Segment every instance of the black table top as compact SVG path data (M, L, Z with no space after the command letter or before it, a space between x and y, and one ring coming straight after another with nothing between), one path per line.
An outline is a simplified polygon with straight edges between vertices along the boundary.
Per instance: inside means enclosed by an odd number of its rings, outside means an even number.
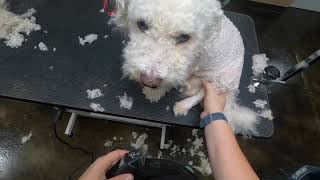
M124 45L121 33L114 32L107 24L108 18L104 13L100 13L101 1L73 0L69 1L59 0L46 0L42 1L32 0L23 2L12 0L11 5L16 4L10 9L14 12L21 13L30 8L34 8L38 11L35 15L37 19L37 23L41 25L42 30L31 34L20 48L10 48L0 42L0 97L29 101L87 111L93 111L89 106L92 102L100 104L105 109L104 114L127 117L151 121L195 127L199 125L200 106L199 105L190 110L187 116L175 117L172 111L172 107L176 101L182 99L178 92L172 91L164 97L157 103L150 103L144 96L136 84L126 79L121 79L122 75L120 69L122 61L121 52ZM242 105L255 109L253 102L257 99L267 99L266 91L258 91L254 94L249 93L247 87L249 85L252 74L252 62L251 55L259 53L253 20L248 16L230 12L224 12L238 28L243 38L245 47L245 61L240 86L240 93L239 98ZM263 119L258 126L259 132L256 136L267 137L273 135L273 121ZM131 110L120 108L118 96L122 96L125 91L134 100ZM91 33L98 34L98 40L89 45L80 46L78 36L82 37ZM87 98L87 89L100 88L104 96L91 100ZM33 48L43 41L51 50L44 52ZM108 33L109 38L102 38ZM165 110L170 105L170 111ZM51 51L55 46L56 52Z

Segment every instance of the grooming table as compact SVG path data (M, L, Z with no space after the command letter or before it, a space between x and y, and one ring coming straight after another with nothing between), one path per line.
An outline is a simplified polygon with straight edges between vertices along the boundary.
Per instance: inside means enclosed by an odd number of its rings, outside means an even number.
M9 48L0 42L0 97L46 104L65 109L72 113L68 127L70 132L77 115L91 116L113 120L162 128L164 136L166 125L180 125L198 128L199 122L199 116L201 109L199 105L190 110L187 116L175 117L172 111L173 104L182 98L177 91L172 91L164 97L157 103L151 103L145 98L137 84L126 79L121 79L122 75L120 68L122 63L121 52L125 45L123 36L107 25L108 18L105 13L100 13L101 5L101 0L92 1L78 0L65 1L61 0L46 0L42 1L32 0L24 2L14 0L10 3L15 4L10 10L16 13L23 13L29 8L34 8L38 11L35 15L37 19L37 23L41 25L42 30L32 33L20 48ZM252 75L252 63L251 56L259 52L253 20L248 16L231 12L225 12L238 28L243 38L245 47L245 61L240 86L240 92L239 99L241 104L258 111L252 102L258 99L268 100L266 89L256 90L255 94L249 93L247 87L250 83L250 79ZM254 136L261 137L270 137L273 133L273 122L264 118L258 125L259 133ZM122 96L126 92L133 100L133 107L129 110L120 108L118 96ZM82 47L79 43L78 36L83 37L91 33L98 34L98 40ZM101 89L104 96L91 100L87 98L87 89ZM106 110L103 112L95 112L89 107L90 103L99 103ZM33 48L43 41L48 46L49 51L45 52ZM106 39L102 38L105 35L110 35ZM165 109L170 105L170 111ZM57 51L51 51L55 47ZM268 103L267 108L270 108Z

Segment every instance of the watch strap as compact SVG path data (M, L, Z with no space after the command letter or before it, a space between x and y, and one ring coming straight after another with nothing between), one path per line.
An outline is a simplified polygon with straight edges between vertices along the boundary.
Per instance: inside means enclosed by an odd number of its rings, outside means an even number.
M220 112L218 112L216 113L210 114L204 117L200 122L200 128L204 128L205 127L212 122L216 121L217 120L226 120L224 121L228 122L224 114Z

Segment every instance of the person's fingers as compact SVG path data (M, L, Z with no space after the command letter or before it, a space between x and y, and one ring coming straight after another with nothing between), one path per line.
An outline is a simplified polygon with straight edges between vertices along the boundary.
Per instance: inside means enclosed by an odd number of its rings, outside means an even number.
M116 150L114 151L113 151L104 156L101 157L96 160L96 166L101 167L106 171L107 171L111 168L123 157L129 152L125 150Z
M201 121L206 115L207 117L208 113L204 111L200 114Z
M117 176L116 176L108 180L133 180L134 178L132 174L122 174Z

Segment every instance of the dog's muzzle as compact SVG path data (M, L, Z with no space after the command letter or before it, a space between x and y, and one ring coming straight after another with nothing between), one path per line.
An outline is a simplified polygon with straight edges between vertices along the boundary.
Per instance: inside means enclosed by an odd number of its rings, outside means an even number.
M160 86L161 80L161 79L157 77L144 74L141 74L140 81L142 85L148 87L152 88L156 88Z

